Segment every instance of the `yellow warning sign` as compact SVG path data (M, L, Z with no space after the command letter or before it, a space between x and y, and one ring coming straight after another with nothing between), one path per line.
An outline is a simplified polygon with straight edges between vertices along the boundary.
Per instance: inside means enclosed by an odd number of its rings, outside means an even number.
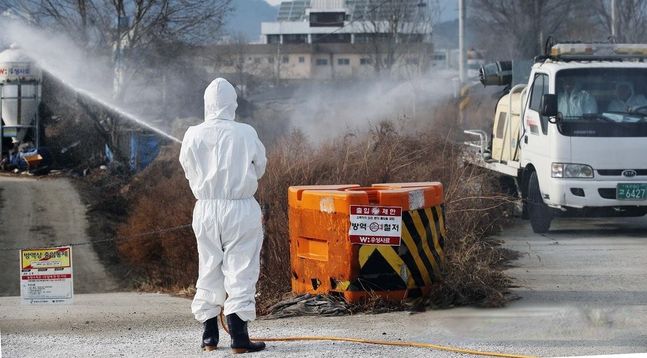
M20 250L21 262L21 270L39 269L60 268L66 268L71 266L71 247L62 247L58 248L54 248L32 249Z

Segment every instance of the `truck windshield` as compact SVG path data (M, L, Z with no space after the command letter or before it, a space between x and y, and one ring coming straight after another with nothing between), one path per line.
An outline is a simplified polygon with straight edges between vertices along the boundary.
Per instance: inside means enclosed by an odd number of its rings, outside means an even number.
M574 136L623 137L647 137L647 68L588 68L562 70L557 73L556 80L556 92L558 99L558 110L561 114L562 119L557 126L563 135Z

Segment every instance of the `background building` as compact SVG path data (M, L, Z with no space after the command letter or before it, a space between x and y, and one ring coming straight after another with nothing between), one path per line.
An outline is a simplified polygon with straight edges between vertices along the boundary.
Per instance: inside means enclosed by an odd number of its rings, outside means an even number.
M369 77L376 74L402 77L415 76L426 70L432 62L431 25L431 12L426 0L295 0L282 2L275 22L261 23L262 44L233 43L207 48L204 55L207 67L213 72L235 74L243 78L245 73L258 78L281 80L314 79L327 80Z
M264 43L279 43L283 44L304 43L364 43L390 40L398 42L430 42L431 36L431 12L426 0L295 0L282 2L275 22L262 22L261 27L261 38Z

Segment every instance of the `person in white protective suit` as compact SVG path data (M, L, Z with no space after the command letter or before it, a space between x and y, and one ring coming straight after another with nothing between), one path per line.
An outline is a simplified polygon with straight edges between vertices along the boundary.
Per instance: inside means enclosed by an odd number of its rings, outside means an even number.
M255 289L260 269L260 254L263 238L261 208L253 196L257 189L257 183L264 173L266 164L265 149L252 126L234 121L237 104L237 96L234 87L224 79L216 78L206 89L204 95L205 121L188 129L184 136L179 159L197 202L194 209L192 226L196 236L199 259L199 275L196 285L196 293L191 306L195 318L204 324L202 348L207 351L216 349L219 339L217 318L223 307L232 340L231 346L235 353L258 351L265 348L264 342L250 342L247 330L247 322L255 319Z
M608 104L608 111L615 112L628 112L641 107L647 106L647 98L641 94L635 94L633 86L630 82L620 82L616 85L615 98Z
M574 82L572 78L566 77L561 80L561 86L558 92L558 111L561 112L563 117L568 119L570 117L580 117L584 114L591 113L597 113L598 109L597 102L593 96L588 92L578 87Z

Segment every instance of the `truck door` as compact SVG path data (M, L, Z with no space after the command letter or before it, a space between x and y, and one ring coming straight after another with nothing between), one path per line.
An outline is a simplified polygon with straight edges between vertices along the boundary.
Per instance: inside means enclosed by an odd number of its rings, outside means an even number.
M530 163L535 167L541 184L543 176L550 175L550 150L548 134L548 120L540 115L540 111L543 94L549 94L549 75L537 72L534 76L527 106L525 111L523 120L524 128L524 135L521 141L522 153L522 165L526 166Z

